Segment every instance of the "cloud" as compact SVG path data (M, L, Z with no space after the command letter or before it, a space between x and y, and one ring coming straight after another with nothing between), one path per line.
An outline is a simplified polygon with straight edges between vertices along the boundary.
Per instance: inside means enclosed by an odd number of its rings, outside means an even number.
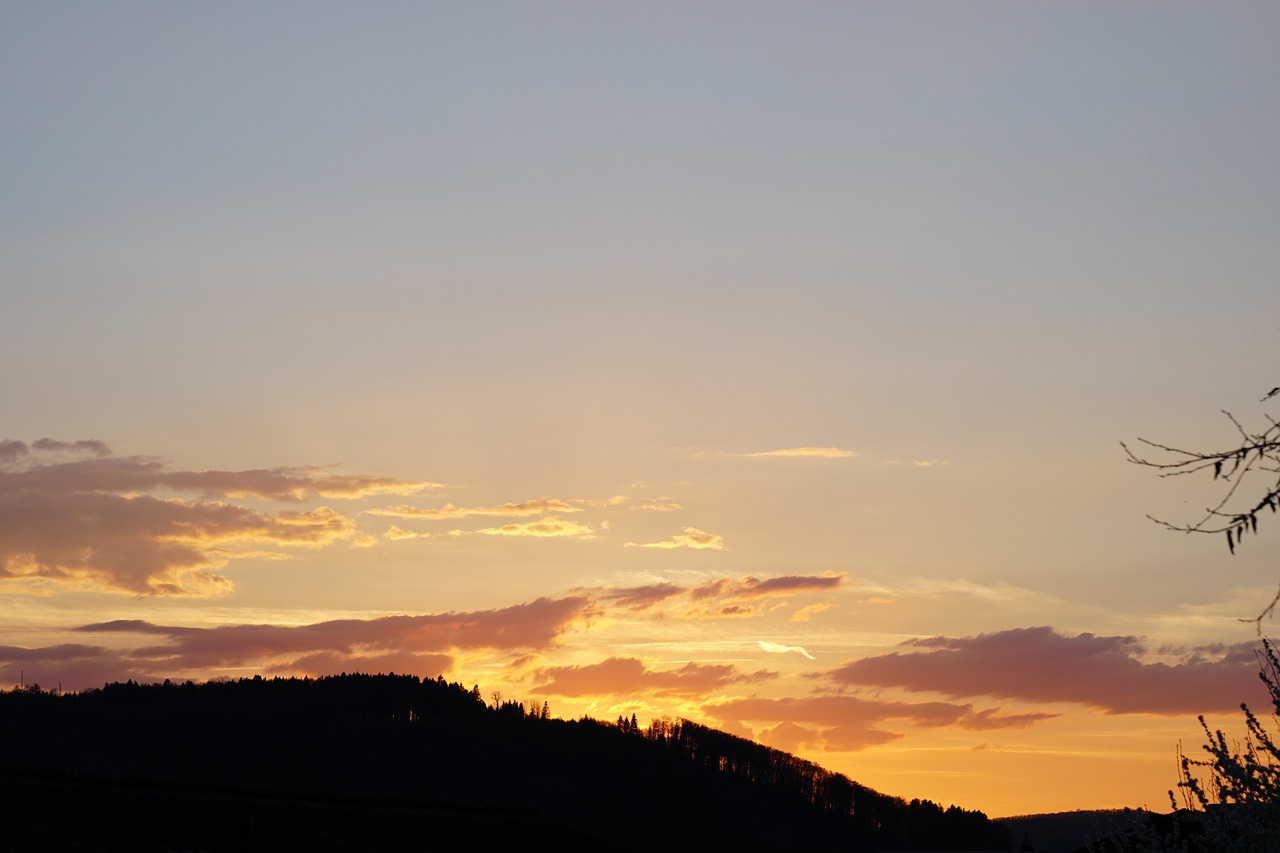
M796 652L812 661L816 659L802 647L798 646L791 646L760 640L757 644L764 652L786 654L784 653Z
M792 698L743 698L711 703L702 706L703 713L724 723L741 726L751 723L770 725L789 723L796 726L808 724L801 733L791 730L793 736L801 734L812 743L819 740L821 748L836 751L854 751L889 742L904 737L901 733L886 729L883 724L889 721L904 721L923 727L950 727L976 731L1000 728L1024 728L1040 721L1058 716L1051 713L1003 714L994 709L975 711L971 705L942 702L897 702L851 696L816 696Z
M418 533L402 529L395 525L389 525L387 529L383 534L384 538L394 541L401 541L430 538L431 533Z
M63 644L54 646L34 649L0 646L0 684L39 684L46 689L61 686L69 691L101 686L108 682L132 679L147 682L162 680L163 676L157 675L146 668L145 664L127 659L124 653L99 646L76 644Z
M625 495L618 494L605 499L595 498L572 498L565 502L577 506L584 506L604 508L611 508L621 506L626 504L632 499Z
M670 583L661 583L635 587L599 589L593 590L600 599L619 605L633 611L645 610L665 600L685 594L686 589L678 585Z
M404 505L366 510L365 514L411 519L453 519L476 516L495 517L522 517L542 514L549 512L561 512L568 513L581 512L580 508L558 499L543 498L517 503L506 503L491 507L459 507L447 502L443 507L432 509L425 509Z
M355 499L384 494L411 494L442 486L432 483L404 481L381 477L331 474L329 467L299 467L234 471L194 471L168 470L161 461L136 456L88 459L32 465L18 470L0 472L0 488L11 490L32 489L47 493L107 492L120 494L144 492L159 488L196 494L206 498L240 499L254 497L280 502L300 502L310 497L337 499Z
M450 672L454 666L453 658L446 654L425 654L409 652L399 652L375 655L347 655L326 651L312 654L271 666L267 671L271 673L301 675L317 677L343 672L350 673L396 673L417 675L421 677L433 677Z
M816 602L800 608L793 614L790 621L797 622L807 622L811 620L814 615L825 611L831 608L832 604L829 602Z
M63 441L50 438L42 438L32 442L31 449L36 451L82 453L100 457L110 455L110 449L105 443L99 440L79 440L71 442Z
M804 446L802 447L788 448L748 453L736 455L755 458L770 457L793 458L824 458L829 459L854 457L858 455L856 451L842 449L835 447L818 447Z
M696 600L725 597L746 598L773 596L785 596L818 590L831 590L843 584L844 576L829 571L820 576L780 576L763 580L749 575L735 581L723 577L701 585L691 591L690 597Z
M0 682L37 681L48 687L60 683L67 689L83 689L130 678L145 681L190 677L204 680L226 672L255 671L318 675L357 671L394 671L434 677L452 669L454 652L493 650L506 653L542 652L558 644L563 633L595 616L595 604L585 596L567 596L556 599L546 598L494 610L336 620L297 626L250 624L199 628L161 625L142 620L120 620L84 625L71 630L79 634L111 636L114 648L73 643L32 649L0 645Z
M776 677L776 673L763 670L746 674L729 664L705 665L691 662L676 670L654 671L637 658L611 657L593 665L548 667L540 670L534 675L539 682L532 691L536 694L547 694L571 697L599 695L613 695L632 697L642 693L682 696L696 696L734 684L761 682Z
M643 511L667 513L676 512L682 509L682 505L673 501L668 498L663 497L648 501L644 503L633 505L629 507L629 511Z
M736 581L722 578L692 588L668 582L632 587L602 587L582 588L577 591L594 596L599 602L620 606L633 611L645 610L666 601L684 599L701 606L719 604L707 610L697 610L685 616L718 618L724 616L749 616L754 612L753 607L742 603L743 598L749 600L776 597L788 597L792 595L835 588L843 583L844 576L828 573L822 576L783 576L761 580L753 576L746 576ZM805 621L810 613L826 609L830 605L821 602L799 610L792 621Z
M44 493L6 488L0 478L0 577L52 579L58 581L85 582L107 589L147 595L207 595L230 591L230 581L214 572L236 553L227 546L245 543L265 543L277 546L318 547L353 536L354 523L324 506L313 511L267 513L227 503L162 500L143 495L134 497L97 493Z
M791 722L787 721L759 732L759 741L786 752L797 753L807 744L816 746L822 743L821 732L811 728L803 727Z
M514 523L492 528L483 528L472 532L479 534L488 535L545 538L552 538L556 537L584 539L594 538L594 530L590 524L576 522L549 516L534 522Z
M21 441L5 439L7 440L0 440L0 465L6 465L11 464L17 460L28 455L29 449L26 443Z
M268 511L241 505L235 501L249 497L296 504L306 497L352 499L373 495L415 493L435 485L359 475L336 475L328 468L283 468L240 471L174 471L158 460L141 457L112 457L106 444L95 440L68 442L45 438L28 444L10 440L0 445L0 578L39 578L61 583L146 595L213 595L229 592L233 584L217 571L230 560L262 553L258 546L317 548L358 537L354 521L327 507L298 511ZM147 492L158 489L197 495L204 500L188 500L177 496L161 498Z
M367 661L390 655L440 655L459 650L544 650L555 645L565 631L596 613L592 600L582 596L568 596L557 599L543 598L523 604L493 610L420 615L401 615L364 619L345 619L295 626L252 624L197 628L158 625L140 620L123 620L79 626L75 632L152 637L165 641L133 648L125 656L133 665L170 673L253 666L313 668L322 660L355 659Z
M1090 706L1110 714L1140 713L1162 715L1196 714L1237 709L1242 700L1258 706L1267 700L1257 680L1257 664L1251 644L1230 645L1220 657L1194 653L1180 663L1144 662L1145 645L1133 636L1062 635L1045 626L1009 630L965 638L934 637L902 643L904 649L847 663L828 674L837 684L899 687L911 691L929 691L952 697L986 696L1030 702L1068 702Z
M702 531L692 527L684 527L683 533L675 535L669 540L651 543L638 543L630 542L626 543L626 547L656 548L661 549L688 548L698 550L723 550L724 544L720 536Z

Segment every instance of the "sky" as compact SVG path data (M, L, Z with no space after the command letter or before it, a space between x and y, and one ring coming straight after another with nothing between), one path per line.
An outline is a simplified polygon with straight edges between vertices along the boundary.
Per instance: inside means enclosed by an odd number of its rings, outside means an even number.
M1238 438L1223 409L1251 428L1277 415L1277 289L1280 219L1280 8L1262 3L224 3L0 4L0 683L81 689L116 681L396 671L478 685L485 696L548 705L554 717L691 718L798 754L884 792L1003 814L1167 804L1178 751L1203 741L1196 718L1242 733L1241 701L1266 711L1249 623L1276 591L1279 531L1266 524L1231 556L1220 537L1178 535L1147 518L1193 523L1221 492L1209 476L1165 479L1127 462L1121 443L1143 438L1202 451L1229 448Z

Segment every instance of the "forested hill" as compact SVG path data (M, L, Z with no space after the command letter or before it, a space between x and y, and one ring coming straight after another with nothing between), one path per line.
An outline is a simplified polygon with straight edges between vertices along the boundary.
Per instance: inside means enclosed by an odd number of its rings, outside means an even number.
M0 719L7 741L0 753L0 798L25 813L28 848L61 849L83 841L87 848L152 849L445 849L466 842L479 849L515 843L528 850L788 849L887 850L1009 850L1007 832L980 813L886 796L794 756L688 721L659 721L644 730L632 721L556 720L545 709L508 702L492 708L463 685L396 675L345 675L318 679L270 679L157 685L117 684L72 695L26 688L0 693ZM99 836L80 839L59 816L85 809Z

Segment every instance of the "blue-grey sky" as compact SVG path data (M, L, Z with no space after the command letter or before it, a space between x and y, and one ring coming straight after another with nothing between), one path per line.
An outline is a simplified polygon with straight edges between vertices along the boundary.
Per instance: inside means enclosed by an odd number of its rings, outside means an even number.
M1257 399L1276 383L1280 117L1279 9L1261 3L420 3L6 4L0 18L0 379L8 453L9 519L79 494L76 512L29 517L0 540L0 645L36 649L86 639L71 629L122 618L185 626L315 624L325 619L496 611L586 594L592 607L554 611L559 629L507 649L454 638L411 665L558 701L567 713L688 714L793 749L884 790L1004 812L1163 803L1177 738L1195 739L1194 710L1116 710L1097 695L946 689L974 707L945 723L889 714L888 735L849 734L854 706L806 719L817 671L845 698L917 694L904 683L847 680L913 637L995 638L1060 655L1055 637L1138 638L1097 648L1148 667L1253 638L1233 617L1256 613L1274 585L1275 538L1261 537L1231 559L1219 541L1162 532L1143 513L1191 521L1213 484L1163 482L1125 463L1118 442L1140 435L1207 448L1232 440L1221 408L1257 424L1269 411ZM180 659L181 676L313 671L357 661L405 664L359 644L342 652ZM332 472L387 480L270 491L261 476L340 463ZM146 507L208 515L181 535L125 520ZM632 610L609 590L644 587L667 611ZM135 661L90 677L170 675ZM31 544L58 528L82 551ZM39 445L40 438L102 441L109 447ZM199 552L186 563L165 553L175 542ZM1065 783L1029 788L1052 765ZM614 693L573 693L592 678ZM1104 766L1106 785L1077 784Z

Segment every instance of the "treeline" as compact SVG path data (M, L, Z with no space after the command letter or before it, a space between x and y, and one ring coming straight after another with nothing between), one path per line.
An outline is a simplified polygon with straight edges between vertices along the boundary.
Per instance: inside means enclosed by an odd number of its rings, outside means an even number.
M0 724L8 734L0 765L10 780L32 774L118 789L151 786L242 806L246 814L223 818L198 839L205 849L243 849L243 837L236 828L278 826L271 845L289 847L291 811L261 812L275 798L342 804L346 830L331 826L326 837L342 839L333 849L374 849L392 844L507 844L513 830L525 849L653 849L659 847L761 850L803 849L819 844L838 850L1009 850L1008 833L979 813L886 796L797 757L687 720L661 720L642 730L637 721L553 720L545 702L484 701L478 688L415 676L347 674L324 678L283 678L146 685L128 682L74 694L28 688L0 693ZM314 828L329 819L310 814L306 838L296 848L327 849ZM352 809L368 809L371 824L352 838ZM136 797L127 800L145 811L176 808ZM395 828L388 829L388 809L395 810Z

